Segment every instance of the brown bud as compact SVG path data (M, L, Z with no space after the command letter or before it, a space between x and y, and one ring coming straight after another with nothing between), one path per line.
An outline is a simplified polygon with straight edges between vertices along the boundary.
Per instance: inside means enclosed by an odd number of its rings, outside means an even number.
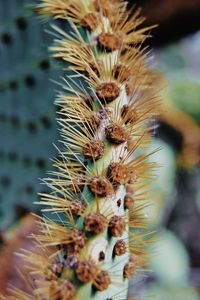
M111 283L111 280L109 275L108 272L104 271L100 271L96 276L94 281L93 284L96 288L97 290L102 291L106 290Z
M110 221L109 224L109 231L111 235L111 236L118 237L122 236L123 232L124 233L126 226L126 224L124 220L121 216L113 216Z
M105 145L102 141L98 140L91 140L90 142L86 143L82 149L83 154L87 159L96 160L100 159L103 155L105 150Z
M99 36L98 40L100 48L109 52L120 49L122 45L121 39L116 36L115 34L111 33L101 33Z
M124 240L118 240L115 245L114 248L114 250L113 251L115 255L120 256L124 254L125 254L127 249L126 244Z
M69 206L69 209L72 215L77 216L81 216L83 213L85 209L85 204L83 203L84 202L78 199L77 199L73 201L72 202Z
M98 128L101 123L102 120L108 118L108 115L109 117L111 113L109 109L107 108L103 108L105 109L100 109L98 112L96 111L91 112L91 114L88 120L88 124L92 127L92 129L96 128L94 129Z
M84 247L86 243L87 239L84 233L85 232L80 231L77 229L75 229L71 234L69 237L69 241L66 246L65 244L66 250L68 255L76 253L76 254L80 253L80 252Z
M129 70L125 65L121 64L120 64L116 66L115 67L113 72L114 76L115 79L119 79L121 83L125 82L126 81L130 78L131 74Z
M120 144L126 141L127 139L127 133L125 129L121 126L117 124L113 123L111 124L109 124L105 129L106 138L112 142L116 144Z
M116 83L112 82L104 82L106 83L102 83L98 86L97 87L96 91L97 95L99 98L103 103L107 103L111 102L117 98L120 94L120 89L118 85Z
M127 209L131 209L132 208L134 203L134 199L132 195L133 194L127 193L124 198L124 208Z
M91 181L89 187L92 193L93 193L98 196L103 197L105 197L113 193L113 189L112 185L108 179L106 177L102 176L96 176L91 179Z
M63 299L68 300L72 300L75 296L76 294L76 290L75 286L68 280L61 279L53 281L52 280L50 287L49 292L50 290L50 298L53 300L59 300Z
M89 12L91 13L87 13L82 19L80 23L80 25L90 31L94 30L98 25L100 21L98 14L93 12Z
M80 261L78 262L75 270L78 280L84 283L86 283L90 282L94 280L98 271L98 270L94 262L95 261L89 260L85 261Z
M85 218L84 223L86 232L87 231L92 232L97 234L101 233L106 229L108 225L108 221L106 217L100 213L89 213Z
M125 264L123 273L123 277L126 279L131 279L133 275L135 270L134 265L134 261L133 257L130 257L129 262Z
M128 166L118 163L111 163L108 169L108 177L109 177L111 182L115 185L123 184L127 184L130 180L132 174L129 169Z

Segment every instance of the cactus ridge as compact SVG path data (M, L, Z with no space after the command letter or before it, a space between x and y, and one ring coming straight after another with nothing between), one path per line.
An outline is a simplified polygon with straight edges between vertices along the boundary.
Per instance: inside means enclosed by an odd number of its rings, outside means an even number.
M154 180L157 164L149 161L149 156L155 152L146 153L151 137L152 127L148 124L157 113L158 99L153 83L155 74L151 69L149 61L150 51L142 45L150 35L151 27L140 29L144 19L139 16L140 10L127 10L125 1L105 0L43 0L37 9L43 18L50 16L70 22L71 32L67 34L63 29L53 26L56 37L54 45L50 49L55 57L63 60L74 73L62 81L62 91L57 95L56 104L60 107L58 120L63 144L63 149L54 163L56 170L42 181L53 191L48 194L43 193L39 203L43 205L44 217L38 218L38 225L41 231L35 236L37 251L23 250L18 254L25 260L27 272L32 276L26 279L29 284L29 292L14 288L10 289L9 300L28 299L70 300L91 299L99 300L118 299L127 299L128 280L135 274L145 271L148 263L148 252L147 247L151 241L151 235L148 231L149 221L143 211L149 206L148 191L149 181Z

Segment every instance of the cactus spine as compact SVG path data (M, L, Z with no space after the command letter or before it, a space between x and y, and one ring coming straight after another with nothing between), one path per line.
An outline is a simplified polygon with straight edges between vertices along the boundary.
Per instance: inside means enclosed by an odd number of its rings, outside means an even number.
M64 147L58 159L54 161L57 171L44 181L53 191L49 194L42 194L40 203L48 207L43 210L52 213L53 218L45 217L40 220L40 232L36 237L39 249L35 253L25 250L21 253L32 276L32 286L30 292L12 289L10 299L89 300L127 299L128 281L136 271L143 271L142 266L147 265L147 255L145 247L149 243L147 229L148 220L144 216L145 201L147 197L146 188L148 181L154 177L153 171L156 165L148 161L149 154L144 153L150 139L149 121L155 114L157 100L154 89L151 85L153 74L148 65L148 50L141 46L151 28L137 29L145 19L139 16L139 10L128 11L124 2L115 0L45 0L37 7L41 15L68 20L72 30L70 34L54 26L58 37L51 49L55 56L69 63L74 75L64 80L63 91L59 94L56 102L60 107L59 120Z

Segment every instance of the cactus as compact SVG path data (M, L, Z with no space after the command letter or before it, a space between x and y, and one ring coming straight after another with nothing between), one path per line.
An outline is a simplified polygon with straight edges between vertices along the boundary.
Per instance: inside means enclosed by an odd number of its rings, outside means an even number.
M38 178L44 177L46 172L50 165L49 158L56 155L56 150L51 143L56 142L58 138L58 134L56 130L56 115L52 100L54 96L54 90L55 84L48 79L50 78L55 80L64 73L48 56L47 46L51 37L44 33L44 27L48 26L38 21L38 17L29 6L32 0L20 1L16 0L8 1L0 0L0 63L1 67L0 82L0 133L3 137L0 142L0 226L3 231L12 226L17 217L26 210L32 211L38 209L33 203L36 193L48 190L39 183Z
M24 250L19 254L25 261L27 272L31 273L31 278L25 276L30 289L25 291L13 287L8 291L11 295L6 299L31 299L72 300L89 299L94 300L127 299L128 281L133 275L145 271L148 260L147 246L151 242L147 219L144 211L148 206L148 183L155 178L156 164L148 160L151 153L146 150L151 139L151 131L150 120L155 116L158 103L156 89L152 85L155 75L149 66L149 49L142 46L152 27L141 29L140 26L144 20L135 9L128 11L125 2L114 0L107 1L77 0L45 0L36 8L43 17L51 16L63 20L63 29L68 21L71 27L70 34L58 27L52 26L56 36L55 43L51 48L54 57L63 60L72 71L71 77L64 78L62 85L63 89L58 95L56 103L60 108L58 121L61 127L61 135L63 139L63 148L58 158L53 161L56 168L44 182L53 191L48 194L42 192L40 204L44 207L44 217L38 219L40 231L35 237L38 247L36 251Z

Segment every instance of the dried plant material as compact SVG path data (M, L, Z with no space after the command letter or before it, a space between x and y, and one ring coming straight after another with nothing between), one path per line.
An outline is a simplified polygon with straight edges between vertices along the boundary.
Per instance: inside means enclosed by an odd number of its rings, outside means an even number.
M75 230L71 232L68 238L66 245L65 245L67 253L69 254L73 254L80 253L80 252L84 247L86 243L87 239L84 232L80 231L77 229L75 229Z
M103 232L107 227L108 225L108 221L106 217L103 214L99 213L91 213L87 215L84 220L85 230L91 232L98 234Z
M60 299L65 300L71 300L75 297L76 293L76 289L74 285L69 281L68 280L58 279L60 280L53 281L51 282L50 289L50 295L52 299L52 300L56 300Z
M127 193L124 198L124 205L125 209L131 209L133 207L134 203L134 198L131 193Z
M118 256L120 256L126 253L127 249L127 246L125 241L123 240L118 240L115 245L114 248L113 253Z
M105 150L105 144L99 140L92 140L83 147L83 154L87 159L96 160L100 159L103 155Z
M108 51L113 51L115 50L120 49L121 45L121 41L115 34L109 33L101 33L98 38L99 46L105 50Z
M125 264L124 268L123 275L125 279L131 279L134 273L135 269L135 265L133 257L132 256L129 260L129 262Z
M109 165L108 176L109 177L111 182L115 185L130 183L129 182L132 176L132 172L130 170L127 165L125 165L118 163L113 163Z
M98 86L96 91L97 95L101 101L103 103L107 103L111 102L117 98L119 96L120 92L120 88L116 83L112 82L104 82L106 83L102 83Z
M112 185L106 177L100 176L97 176L93 177L90 183L90 188L91 192L98 196L103 197L105 197L112 194L113 193L113 189Z
M123 232L124 233L126 226L126 224L124 220L121 216L113 216L110 221L109 224L109 234L110 232L111 236L118 237L122 236Z
M126 141L127 139L127 133L125 129L121 126L113 123L114 124L109 124L105 129L105 131L107 139L116 144L120 144Z
M59 277L61 276L63 269L64 265L63 264L59 262L60 263L55 263L49 266L48 267L45 274L45 278L48 280L55 280Z
M108 272L104 271L100 271L96 276L94 281L93 284L96 288L97 290L102 291L106 290L109 286L111 284L111 280L109 275Z
M89 261L79 261L77 264L75 271L76 271L76 275L79 281L86 283L90 282L94 280L98 271L97 267L93 261L91 260L87 260Z

